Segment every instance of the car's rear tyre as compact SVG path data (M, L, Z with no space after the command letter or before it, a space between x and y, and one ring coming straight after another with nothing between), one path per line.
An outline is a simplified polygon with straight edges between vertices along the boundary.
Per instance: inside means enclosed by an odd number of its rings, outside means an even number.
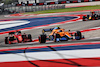
M100 15L98 15L98 19L100 19Z
M95 15L95 20L98 20L99 18L99 16L97 15Z
M77 37L79 38L75 40L80 40L82 37L82 35L80 31L78 31L75 33L75 37Z
M8 37L5 37L5 44L9 44Z
M86 17L84 15L83 17L83 21L86 21Z
M42 43L46 43L46 34L43 34L39 36L39 42Z

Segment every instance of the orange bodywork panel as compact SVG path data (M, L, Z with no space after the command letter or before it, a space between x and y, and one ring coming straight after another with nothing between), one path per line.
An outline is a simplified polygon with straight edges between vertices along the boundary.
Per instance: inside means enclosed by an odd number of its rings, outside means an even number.
M58 34L62 37L66 35L69 37L70 37L72 36L68 33L70 32L65 32L64 29L56 29L52 31L49 36L51 35Z

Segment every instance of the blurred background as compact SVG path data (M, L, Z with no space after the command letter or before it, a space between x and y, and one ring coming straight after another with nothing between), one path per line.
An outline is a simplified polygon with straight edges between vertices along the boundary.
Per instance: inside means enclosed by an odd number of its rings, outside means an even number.
M0 15L11 14L25 12L33 12L47 10L60 9L64 9L65 8L65 4L74 3L89 2L96 1L100 1L98 0L0 0Z

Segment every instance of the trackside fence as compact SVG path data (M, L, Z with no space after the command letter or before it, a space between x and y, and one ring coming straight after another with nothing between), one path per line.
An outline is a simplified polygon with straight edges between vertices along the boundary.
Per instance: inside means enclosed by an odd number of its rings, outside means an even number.
M15 13L28 12L33 12L47 10L60 9L64 9L65 7L65 5L63 4L55 4L53 5L48 5L34 6L7 6L7 5L3 7L2 6L2 11L1 12Z

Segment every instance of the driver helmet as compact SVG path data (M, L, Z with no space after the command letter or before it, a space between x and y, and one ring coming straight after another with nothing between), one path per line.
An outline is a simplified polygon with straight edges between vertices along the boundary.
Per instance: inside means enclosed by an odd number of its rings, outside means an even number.
M59 30L59 32L62 32L62 30Z
M90 12L93 14L96 12L92 11Z

